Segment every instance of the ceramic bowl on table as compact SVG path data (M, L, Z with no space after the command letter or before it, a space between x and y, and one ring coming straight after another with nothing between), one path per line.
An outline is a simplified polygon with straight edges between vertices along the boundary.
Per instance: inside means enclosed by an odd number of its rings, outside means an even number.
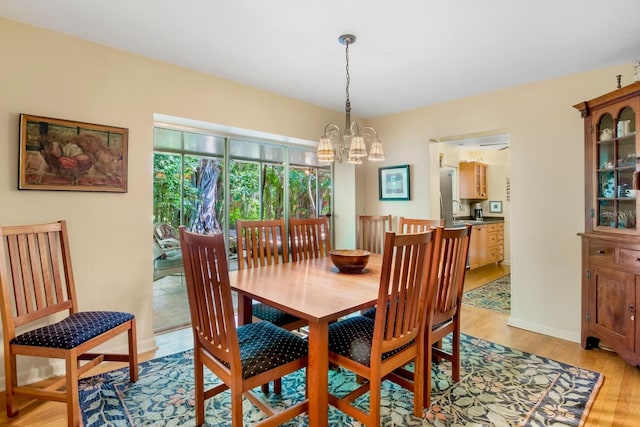
M360 273L366 266L369 260L370 252L365 250L357 249L338 249L329 251L333 263L338 268L339 272L351 274Z

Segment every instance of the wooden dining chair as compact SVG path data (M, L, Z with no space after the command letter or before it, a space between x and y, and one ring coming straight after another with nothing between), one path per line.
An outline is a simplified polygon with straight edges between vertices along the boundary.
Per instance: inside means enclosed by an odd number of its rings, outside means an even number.
M9 418L18 414L16 396L67 403L67 425L73 427L82 425L79 406L78 379L83 373L104 361L129 362L129 377L131 382L137 382L138 376L136 330L136 320L133 314L113 311L79 311L76 295L67 228L65 220L47 224L0 227L0 287L6 394L6 411ZM44 387L17 385L17 356L61 359L65 361L65 375ZM128 334L128 354L88 353L94 348L125 332ZM51 315L66 315L61 321L59 316L53 324Z
M445 220L443 219L436 220L426 219L406 218L401 216L399 218L398 229L398 233L401 234L416 233L428 231L433 227L444 226ZM362 311L362 315L374 319L376 314L376 306Z
M380 254L383 250L385 237L385 233L391 230L392 215L361 215L358 217L357 240L357 248Z
M236 327L224 240L223 234L204 235L192 233L181 227L180 236L188 298L194 338L195 400L196 426L204 425L205 400L226 390L230 390L232 426L238 427L243 425L243 411L242 400L243 394L268 416L262 425L276 426L306 411L308 407L308 400L304 400L281 411L277 412L255 394L252 389L306 367L308 358L308 346L306 340L269 322L252 323ZM204 370L205 366L223 382L206 391L204 382Z
M318 218L309 218L305 219L299 218L291 218L289 221L292 261L297 261L328 256L331 249L328 216Z
M422 232L427 230L431 227L445 226L445 219L425 219L407 218L400 216L398 224L398 232L403 234L410 233Z
M236 225L238 252L238 270L249 268L260 267L289 262L288 246L285 231L285 224L283 219L275 220L237 220ZM267 321L289 330L296 330L308 323L304 320L262 303L254 302L252 306L253 316L258 319Z
M423 417L423 391L425 311L427 307L428 287L433 285L436 279L440 229L427 232L401 235L390 232L386 233L377 307L387 307L387 310L378 310L374 319L361 316L350 317L329 326L329 361L349 370L367 381L351 392L340 398L330 393L329 403L367 426L380 426L380 414L381 384L384 379L391 380L412 391L414 395L413 413L417 417ZM415 381L410 381L393 371L403 366L414 361ZM369 391L369 413L355 407L352 402Z
M464 228L446 229L442 230L442 237L439 250L440 256L436 285L432 290L432 294L429 298L429 306L427 310L426 330L425 377L424 407L430 407L431 385L431 360L438 362L443 358L452 362L452 380L457 383L460 379L460 341L462 300L466 270L466 264L469 248L472 226L468 224ZM447 352L442 349L442 339L452 333L451 344L452 352Z

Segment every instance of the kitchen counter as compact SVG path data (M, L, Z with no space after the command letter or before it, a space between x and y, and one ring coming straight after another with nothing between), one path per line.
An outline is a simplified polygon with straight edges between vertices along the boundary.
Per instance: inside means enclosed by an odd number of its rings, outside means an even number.
M498 217L486 216L481 220L476 220L471 217L454 217L454 224L464 224L479 225L504 222L504 217Z
M478 268L489 264L502 262L504 259L504 217L490 216L485 216L480 222L469 216L454 218L453 228L464 227L466 223L471 225L472 229L469 246L468 263L468 268L473 269Z

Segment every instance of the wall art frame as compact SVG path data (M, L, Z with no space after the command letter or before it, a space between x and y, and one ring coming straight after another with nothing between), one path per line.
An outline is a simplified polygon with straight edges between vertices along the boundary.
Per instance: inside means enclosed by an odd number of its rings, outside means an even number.
M490 201L489 204L489 212L492 213L502 213L502 201Z
M379 187L379 200L384 201L410 200L410 169L409 165L400 165L398 166L381 167L378 169Z
M127 192L128 129L118 127L24 114L20 114L19 123L19 178L18 189L23 190L52 190L110 192Z

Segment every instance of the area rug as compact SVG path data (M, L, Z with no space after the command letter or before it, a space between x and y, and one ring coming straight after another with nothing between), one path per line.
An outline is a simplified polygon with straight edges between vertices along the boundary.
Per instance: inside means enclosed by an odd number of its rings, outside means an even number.
M508 274L500 278L474 289L464 293L463 298L463 304L495 311L505 314L510 314L511 290L510 275Z
M603 380L601 374L499 345L463 334L461 346L462 352L461 381L455 384L451 383L451 366L447 361L435 366L432 372L433 383L432 405L422 420L412 415L412 393L388 381L383 383L381 426L462 426L466 425L487 426L581 426ZM135 384L128 383L128 367L81 380L80 385L80 400L84 426L194 426L192 350L141 363L139 379ZM282 396L269 395L272 406L284 408L304 398L305 382L304 373L300 371L283 378ZM206 422L208 426L231 426L229 393L225 392L207 401ZM345 371L331 370L329 374L330 390L335 394L342 395L356 386L354 376ZM357 426L357 422L334 408L329 409L329 426ZM245 425L251 424L264 417L262 413L245 400ZM307 426L307 418L303 415L291 420L286 426ZM368 407L368 393L356 402L363 407ZM219 380L211 374L206 380L213 384Z

